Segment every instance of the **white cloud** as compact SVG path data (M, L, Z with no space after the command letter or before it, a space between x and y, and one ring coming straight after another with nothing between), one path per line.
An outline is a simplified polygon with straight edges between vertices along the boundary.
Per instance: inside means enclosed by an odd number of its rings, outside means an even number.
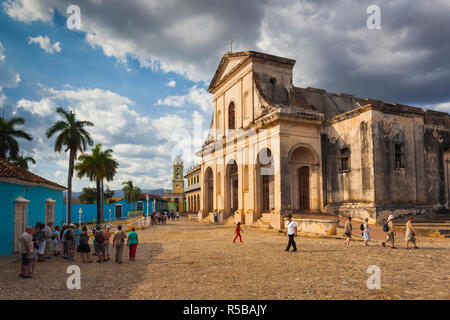
M8 0L3 3L4 11L11 17L17 20L25 22L41 21L46 22L51 22L53 18L53 14L54 12L53 8L49 7L47 1L31 0Z
M56 52L60 52L61 51L60 42L56 42L52 44L50 38L47 36L38 36L36 37L29 37L29 44L35 43L40 45L41 49L42 49L48 53L53 54Z
M450 102L445 102L447 103L441 103L427 106L428 109L433 109L439 111L450 113Z
M175 87L176 85L176 81L172 80L168 82L167 85L167 86L171 87Z
M213 107L212 100L212 95L208 93L205 89L201 88L196 85L190 88L188 93L186 95L172 96L167 97L163 99L159 99L157 102L157 105L162 105L174 107L180 107L184 106L189 103L198 106L203 112L207 112L211 111Z
M17 107L21 107L30 112L34 114L37 114L41 116L47 116L55 112L55 110L57 106L55 102L49 98L44 98L39 101L32 101L24 99L20 99L17 103Z
M5 50L3 45L0 41L0 61L4 61L6 57L5 54Z

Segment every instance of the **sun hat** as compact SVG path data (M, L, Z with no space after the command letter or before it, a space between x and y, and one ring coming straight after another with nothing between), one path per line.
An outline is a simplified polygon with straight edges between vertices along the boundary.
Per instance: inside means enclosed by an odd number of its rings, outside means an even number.
M393 218L394 220L394 216L392 214L390 215L389 216L387 220L388 222L392 220Z

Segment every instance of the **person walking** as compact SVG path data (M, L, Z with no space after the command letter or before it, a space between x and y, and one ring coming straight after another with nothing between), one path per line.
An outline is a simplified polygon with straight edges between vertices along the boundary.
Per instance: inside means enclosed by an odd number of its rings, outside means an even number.
M296 244L294 238L297 237L297 226L296 222L292 220L292 216L290 215L288 215L287 231L286 231L289 238L289 241L286 249L284 250L287 252L289 252L291 245L293 248L293 252L296 252L297 250Z
M103 234L105 241L104 245L105 247L105 261L109 261L110 259L110 237L111 239L110 227L107 227Z
M127 241L127 245L129 249L129 258L131 261L135 261L136 251L138 244L138 235L135 231L135 229L136 228L132 227L132 231L129 233L128 234Z
M370 227L368 223L368 218L366 218L364 219L363 228L363 233L364 245L367 246L368 246L368 242L370 239Z
M213 212L214 223L217 224L218 222L218 215L215 209Z
M75 228L74 224L70 224L70 225L67 229L64 234L64 243L67 253L67 259L70 261L74 261L75 250L76 244L75 238L75 234L74 230Z
M92 263L90 254L89 237L89 236L86 224L82 228L78 239L79 243L78 247L78 251L81 255L82 262L85 263Z
M104 234L102 231L100 226L98 225L96 228L95 236L96 242L96 251L98 258L97 262L100 263L103 261L105 261L105 241Z
M61 228L60 234L61 244L62 248L61 248L63 259L67 259L67 254L68 256L67 249L67 248L65 244L65 234L68 228L67 224L63 223L62 226L62 230Z
M36 225L35 238L38 243L38 251L37 249L38 262L45 262L44 257L46 242L46 238L44 230L44 225L37 221Z
M56 226L54 231L53 234L53 246L54 256L58 256L61 252L61 244L60 227L58 226Z
M45 226L43 230L45 234L46 244L45 243L44 258L47 259L51 259L50 253L51 253L53 245L53 241L54 237L52 228L53 226L52 222L48 222L46 226Z
M391 248L396 249L394 242L395 242L395 230L393 222L394 217L393 215L389 215L389 216L386 223L383 226L383 231L386 232L386 240L382 242L382 246L385 247L387 242L390 242L391 244Z
M347 219L347 220L344 227L344 234L346 237L346 239L344 243L346 247L348 247L350 243L352 236L352 226L351 222L352 218L349 216Z
M113 241L113 247L116 251L115 256L115 262L119 264L122 264L122 256L125 244L125 240L127 237L126 233L122 230L122 226L120 225L117 227L118 231L114 234Z
M408 246L410 241L414 244L414 248L417 249L418 249L417 245L416 244L416 232L412 225L414 218L411 216L406 224L405 241L406 239L406 248L404 249L410 249Z
M233 241L234 244L236 240L239 236L239 239L241 243L243 242L242 239L241 234L240 234L242 230L241 227L241 222L238 222L235 230L235 237Z
M22 257L21 270L19 277L26 278L32 278L30 270L31 259L34 259L33 254L33 248L32 235L33 227L28 226L19 238L20 248L20 252Z

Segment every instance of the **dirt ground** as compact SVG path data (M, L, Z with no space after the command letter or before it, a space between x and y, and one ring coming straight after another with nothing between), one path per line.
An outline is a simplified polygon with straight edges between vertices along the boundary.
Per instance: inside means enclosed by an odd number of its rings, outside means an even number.
M404 250L404 239L398 239L398 249L382 248L378 242L369 247L364 247L361 242L353 242L350 248L344 248L342 240L298 237L296 241L299 252L284 252L288 236L277 232L243 228L243 243L232 244L233 231L231 227L219 226L183 221L177 221L139 231L140 243L138 247L136 262L129 261L125 252L123 265L118 265L113 262L82 264L78 255L74 264L58 257L37 265L36 274L31 280L18 278L20 267L19 261L0 266L0 299L247 299L450 299L450 239L418 238L419 249ZM81 289L68 290L66 284L67 277L66 269L71 263L81 267ZM366 283L370 275L366 272L369 265L377 265L381 271L381 290L369 290Z

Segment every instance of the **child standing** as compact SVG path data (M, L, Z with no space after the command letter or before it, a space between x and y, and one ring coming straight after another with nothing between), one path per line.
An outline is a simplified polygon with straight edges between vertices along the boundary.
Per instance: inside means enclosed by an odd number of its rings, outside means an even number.
M240 232L242 231L241 226L241 222L238 222L237 225L235 232L236 235L233 241L234 244L236 240L239 237L241 243L243 242L242 239Z

